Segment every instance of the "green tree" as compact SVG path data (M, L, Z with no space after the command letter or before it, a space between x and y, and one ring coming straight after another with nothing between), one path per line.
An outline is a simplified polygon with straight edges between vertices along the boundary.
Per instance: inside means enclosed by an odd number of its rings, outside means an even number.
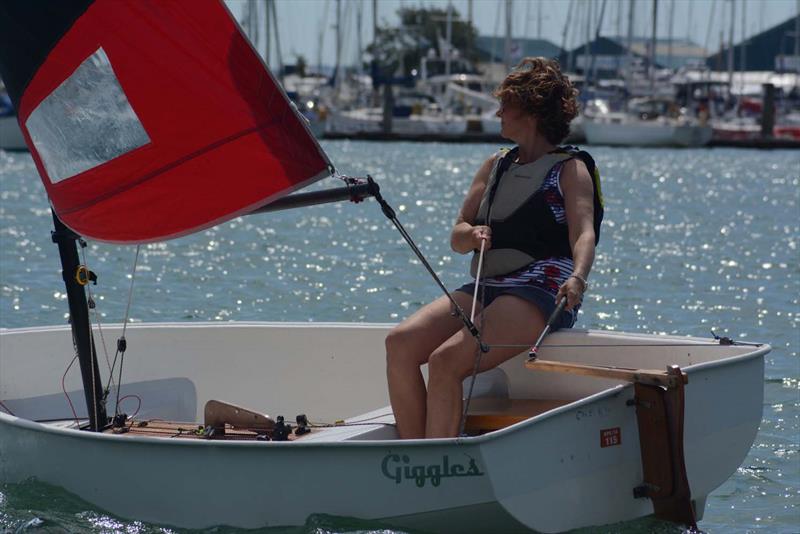
M419 67L421 57L427 54L429 49L434 48L441 58L444 51L439 49L439 42L446 37L447 9L405 7L398 10L400 21L400 27L379 27L373 43L366 50L385 76L395 75L406 76ZM477 29L469 22L462 20L458 11L454 9L452 13L452 46L459 50L461 56L474 61L476 57L473 45L477 36Z
M296 57L296 68L297 74L301 77L305 77L307 73L307 61L304 55L298 54Z

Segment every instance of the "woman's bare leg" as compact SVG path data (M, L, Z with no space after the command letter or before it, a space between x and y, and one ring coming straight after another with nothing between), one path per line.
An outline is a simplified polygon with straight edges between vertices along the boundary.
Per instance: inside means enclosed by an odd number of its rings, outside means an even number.
M463 324L461 318L452 315L452 305L449 299L443 296L420 309L393 329L386 339L387 363L387 375L390 399L400 437L404 439L425 437L426 403L426 389L420 367L427 362L432 352L461 328ZM465 293L456 291L452 295L465 312L469 313L472 301L471 297Z
M429 438L457 436L462 411L462 383L473 371L477 348L475 340L467 330L463 328L435 350L429 359L426 425L425 436ZM482 340L486 345L499 344L532 345L544 327L546 320L536 305L513 295L504 295L497 298L484 312L484 324L481 328ZM490 348L489 352L482 354L479 372L491 369L522 352L524 348Z

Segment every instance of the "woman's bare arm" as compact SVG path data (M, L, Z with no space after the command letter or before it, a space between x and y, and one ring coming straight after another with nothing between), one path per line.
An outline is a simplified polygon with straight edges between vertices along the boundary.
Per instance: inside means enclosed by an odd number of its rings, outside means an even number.
M451 234L451 247L454 251L464 254L479 248L481 240L486 239L486 251L491 247L491 234L488 226L473 226L496 156L492 156L484 162L477 172L463 203Z
M592 179L586 166L583 162L577 159L573 159L566 162L562 170L560 183L564 198L567 222L569 230L569 240L572 252L574 264L573 277L569 278L560 288L556 298L557 302L565 295L568 301L567 309L571 309L580 302L580 298L586 289L584 281L588 279L595 256L594 205L594 195Z

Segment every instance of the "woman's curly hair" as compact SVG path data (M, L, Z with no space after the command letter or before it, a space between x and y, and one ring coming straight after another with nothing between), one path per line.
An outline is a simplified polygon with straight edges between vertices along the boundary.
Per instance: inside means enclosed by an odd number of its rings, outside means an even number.
M538 120L538 130L551 144L558 144L568 135L570 121L579 113L576 100L577 92L569 80L561 71L557 61L539 57L525 57L504 80L493 93L502 103L512 103L518 105L525 111L535 116Z

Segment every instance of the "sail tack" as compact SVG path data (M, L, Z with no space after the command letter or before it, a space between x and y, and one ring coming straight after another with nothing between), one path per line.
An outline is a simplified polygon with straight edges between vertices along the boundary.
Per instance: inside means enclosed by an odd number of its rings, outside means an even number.
M67 226L81 235L102 241L131 243L157 241L188 234L251 211L330 174L330 162L220 0L123 2L108 0L57 4L62 8L42 13L25 1L0 4L0 73L18 112L18 119L54 210Z

